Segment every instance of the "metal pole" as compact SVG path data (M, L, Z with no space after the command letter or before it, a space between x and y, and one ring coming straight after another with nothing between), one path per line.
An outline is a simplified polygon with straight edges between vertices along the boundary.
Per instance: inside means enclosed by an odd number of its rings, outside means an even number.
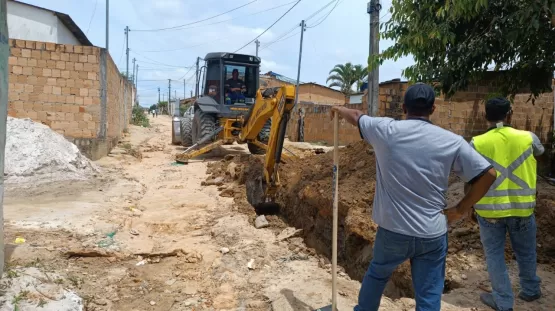
M184 100L186 97L186 80L184 79L183 83L184 81Z
M109 0L106 0L106 33L105 37L106 41L105 46L106 44L106 50L109 51Z
M301 25L300 48L299 52L298 69L296 85L295 98L294 105L297 105L298 99L300 80L301 64L302 56L303 40L304 36L303 35L305 30L305 22L306 21L302 20Z
M139 102L138 101L138 75L139 69L139 65L138 63L136 67L135 80L135 87L136 89L135 96L136 94L135 99L135 103Z
M126 74L128 81L129 79L129 49L128 44L129 28L130 27L126 26L125 35L126 33Z
M128 120L127 116L128 96L127 92L128 94L129 73L129 53L128 42L129 28L127 25L125 29L126 51L126 59L127 57L126 66L126 77L124 83L124 102L123 106L124 110L124 131L127 130L127 126Z
M168 113L171 117L172 110L171 107L171 79L168 79L169 83L168 101L168 105L167 106L169 110Z
M370 59L372 60L374 56L379 54L379 14L381 7L379 0L372 0L368 3L367 12L370 16L369 47L369 51ZM368 100L368 114L375 117L378 116L379 110L379 65L373 66L376 63L372 61L369 65L367 98ZM373 69L370 65L372 65Z
M0 248L0 273L4 272L4 220L3 206L4 188L4 175L6 132L7 109L8 111L8 65L9 47L7 39L0 41L0 60L1 64L0 68L5 69L0 72L0 87L2 91L0 93ZM7 22L7 0L0 0L0 33L2 38L9 38Z
M132 76L132 82L134 85L135 77L135 68L136 58L133 58L132 63L133 63Z
M200 57L197 57L197 70L196 75L195 92L195 97L198 98L198 94L199 78L199 67Z
M260 42L257 38L255 42L256 46L256 55L258 58L259 50Z
M160 103L160 89L158 86L158 92L159 98L158 99L158 103Z

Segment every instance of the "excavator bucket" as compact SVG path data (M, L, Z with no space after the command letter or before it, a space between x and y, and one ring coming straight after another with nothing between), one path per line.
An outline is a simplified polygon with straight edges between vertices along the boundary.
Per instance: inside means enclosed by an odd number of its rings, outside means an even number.
M252 206L256 207L266 202L266 184L263 179L263 175L254 179L247 180L246 184L247 200Z
M246 172L247 176L246 187L247 201L254 207L255 211L258 215L275 215L279 214L280 206L273 201L273 197L268 196L268 188L264 177L261 163L252 163L252 165L248 167Z

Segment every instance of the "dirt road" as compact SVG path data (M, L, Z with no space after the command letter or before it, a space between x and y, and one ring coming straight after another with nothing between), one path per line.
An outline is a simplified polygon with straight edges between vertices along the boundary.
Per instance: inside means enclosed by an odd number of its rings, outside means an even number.
M24 190L8 189L5 202L6 241L14 242L17 237L25 238L24 244L10 244L7 249L7 279L15 280L32 270L40 284L52 285L50 291L73 291L82 297L85 310L310 310L331 303L331 275L328 261L307 247L292 227L255 229L252 217L240 212L231 198L222 197L217 186L200 186L206 177L207 161L200 160L186 165L175 165L173 156L182 148L170 145L170 117L151 118L152 128L131 127L129 136L107 157L97 162L101 169L97 179L90 181L48 185ZM466 267L465 282L468 286L456 289L445 295L443 310L482 310L483 306L476 300L480 291L477 287L486 276L479 257L473 267ZM6 295L0 310L37 310L39 305L46 306L60 299L41 290L35 295L21 289ZM341 271L339 281L339 310L351 310L355 304L360 284ZM555 274L542 268L545 298L542 304L518 306L518 310L548 310L553 304ZM394 301L384 297L381 310L390 311L414 309L414 300L404 298ZM241 153L242 148L231 146L227 153ZM41 310L74 310L78 309L50 308Z

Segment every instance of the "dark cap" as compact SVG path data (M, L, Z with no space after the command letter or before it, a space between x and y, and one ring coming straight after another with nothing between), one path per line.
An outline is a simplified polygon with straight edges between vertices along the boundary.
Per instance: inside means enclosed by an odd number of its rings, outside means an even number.
M233 68L232 73L239 73L239 70L238 69L234 69Z
M504 116L510 111L511 107L510 101L505 98L501 97L490 98L486 103L486 115L495 116Z
M405 94L404 101L405 106L413 108L420 108L424 109L426 108L430 108L434 105L435 99L435 94L434 89L430 86L426 84L420 82L413 85L408 88Z

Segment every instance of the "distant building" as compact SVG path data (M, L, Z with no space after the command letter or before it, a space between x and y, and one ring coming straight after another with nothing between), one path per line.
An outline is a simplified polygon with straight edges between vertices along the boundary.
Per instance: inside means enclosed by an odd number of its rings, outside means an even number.
M299 88L299 103L308 103L330 105L344 105L346 99L345 95L339 91L321 84L311 82L307 83L301 82ZM260 88L264 89L267 88L276 87L284 85L295 85L297 81L277 73L270 71L260 76Z
M60 44L66 44L86 46L92 46L92 44L83 32L72 19L69 15L36 6L13 0L7 0L8 24L9 38L22 40L46 42Z
M349 97L349 104L355 105L356 104L362 104L363 100L363 97L364 93L358 93L354 94L351 94Z

